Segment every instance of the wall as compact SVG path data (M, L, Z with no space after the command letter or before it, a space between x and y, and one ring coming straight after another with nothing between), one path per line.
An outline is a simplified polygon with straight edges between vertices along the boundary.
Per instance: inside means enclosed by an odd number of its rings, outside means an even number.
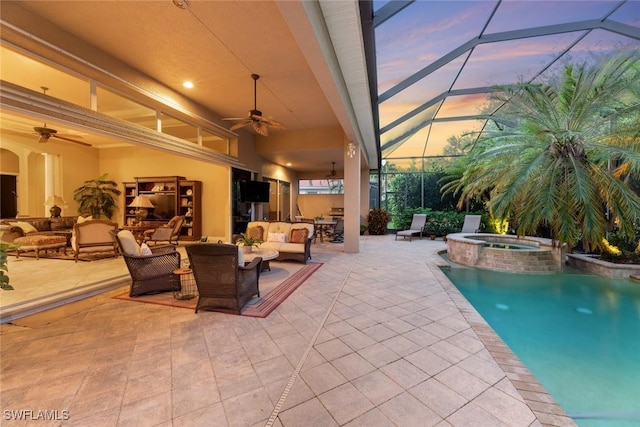
M203 190L202 205L202 229L203 235L214 236L222 238L229 237L228 226L230 219L230 190L229 167L202 162L196 160L180 157L170 153L141 147L128 147L122 148L104 149L100 151L100 173L109 173L109 177L119 183L130 181L134 181L136 177L171 176L182 176L190 180L202 181ZM116 221L122 223L122 196Z
M55 188L54 193L61 196L68 203L68 207L63 209L62 214L76 215L77 211L77 205L73 200L73 191L81 185L86 179L98 178L99 163L98 150L96 149L53 139L46 143L38 143L36 136L23 137L3 134L2 147L17 155L20 173L18 175L18 214L22 216L49 216L44 205L45 195L44 190L45 182L43 153L48 153L58 157L60 166L61 182L60 188Z
M332 194L322 195L305 195L298 195L298 205L306 218L314 218L319 216L323 216L328 220L330 217L330 212L332 207L344 207L344 199L343 195L336 195Z

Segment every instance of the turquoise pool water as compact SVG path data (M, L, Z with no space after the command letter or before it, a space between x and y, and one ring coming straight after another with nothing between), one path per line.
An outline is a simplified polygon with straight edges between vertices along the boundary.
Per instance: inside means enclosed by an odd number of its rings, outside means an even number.
M444 272L455 285L559 403L569 415L573 416L578 425L587 427L640 426L640 283L629 280L611 279L590 275L574 270L551 274L531 275L489 271L454 265Z

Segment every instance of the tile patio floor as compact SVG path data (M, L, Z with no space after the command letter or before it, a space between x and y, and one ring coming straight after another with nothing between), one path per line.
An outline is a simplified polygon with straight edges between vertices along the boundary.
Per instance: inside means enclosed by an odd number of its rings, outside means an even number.
M328 243L312 245L313 261L325 264L267 318L261 319L135 303L110 298L122 290L114 290L0 325L0 388L1 425L74 426L416 426L506 426L575 425L473 309L437 267L444 262L437 253L445 248L444 242L426 240L396 241L390 236L362 236L360 254L343 254L341 245ZM81 289L89 280L114 285L127 273L122 258L81 263L51 260L9 262L12 284L30 283L29 291L1 292L3 310L56 285L56 279ZM51 411L68 420L23 422L7 419L7 410ZM43 273L45 263L56 265Z

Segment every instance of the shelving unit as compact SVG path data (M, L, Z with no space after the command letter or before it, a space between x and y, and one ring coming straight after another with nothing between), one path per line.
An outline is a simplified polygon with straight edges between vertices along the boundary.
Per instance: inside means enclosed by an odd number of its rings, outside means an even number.
M128 207L133 201L137 195L137 186L136 182L123 182L123 188L124 200L123 209L124 213L123 224L126 225L131 225L135 220L135 209Z
M179 199L178 214L186 217L181 232L181 240L199 240L201 235L201 201L202 183L199 181L190 181L187 180L179 182Z
M202 233L201 216L201 193L202 185L200 181L187 180L181 176L163 176L159 177L136 177L134 182L123 182L124 190L124 224L131 224L135 219L135 209L127 207L137 195L145 195L149 197L156 207L150 213L145 222L156 222L160 224L168 222L174 215L185 215L185 220L181 233L181 240L199 240Z

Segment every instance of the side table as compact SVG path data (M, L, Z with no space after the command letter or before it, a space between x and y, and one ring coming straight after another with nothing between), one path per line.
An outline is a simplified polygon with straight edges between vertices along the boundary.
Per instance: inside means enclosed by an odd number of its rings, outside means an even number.
M185 300L194 298L198 294L194 276L191 269L187 268L178 268L173 271L173 274L180 276L181 289L178 291L174 291L173 295L175 299L180 300Z

